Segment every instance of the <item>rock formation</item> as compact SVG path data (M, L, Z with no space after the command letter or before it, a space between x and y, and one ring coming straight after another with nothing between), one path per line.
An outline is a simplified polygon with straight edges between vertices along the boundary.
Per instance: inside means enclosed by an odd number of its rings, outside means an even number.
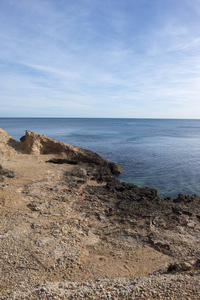
M0 202L0 299L162 299L199 299L200 261L199 241L200 223L200 199L198 195L186 196L181 194L173 201L167 198L163 200L158 197L155 189L138 187L132 184L120 182L112 173L116 173L117 166L102 159L98 154L50 139L42 135L27 131L22 141L17 143L4 131L0 129L0 181Z
M76 163L84 162L85 163L92 163L96 165L101 165L110 168L113 174L121 174L121 168L117 165L113 163L107 161L103 159L97 154L91 151L72 146L66 143L59 142L53 139L47 137L41 134L34 133L27 130L25 137L20 138L23 143L23 149L25 153L32 154L60 154L64 157L69 161Z

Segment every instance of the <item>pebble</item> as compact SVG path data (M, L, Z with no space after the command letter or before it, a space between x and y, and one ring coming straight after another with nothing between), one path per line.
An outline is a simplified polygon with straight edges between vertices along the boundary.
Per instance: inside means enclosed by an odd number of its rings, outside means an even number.
M85 299L92 300L111 299L115 300L120 299L124 300L133 299L170 299L177 300L179 299L184 300L185 299L200 300L200 274L193 276L186 274L171 274L161 275L152 275L131 279L120 278L111 280L105 279L92 281L76 282L67 282L45 283L38 286L33 289L25 292L17 295L9 295L9 298L0 298L1 299L45 299L53 300L62 299Z

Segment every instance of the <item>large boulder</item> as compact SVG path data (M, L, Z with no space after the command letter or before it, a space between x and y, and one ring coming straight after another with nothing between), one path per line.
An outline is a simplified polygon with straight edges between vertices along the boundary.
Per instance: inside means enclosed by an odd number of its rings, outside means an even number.
M20 138L23 143L23 149L25 153L32 154L62 154L62 157L65 157L68 161L75 162L93 163L93 164L105 166L109 168L113 174L121 174L121 168L117 165L113 163L103 159L102 157L95 153L91 151L80 148L61 142L55 140L47 137L44 135L32 132L27 130L25 137Z

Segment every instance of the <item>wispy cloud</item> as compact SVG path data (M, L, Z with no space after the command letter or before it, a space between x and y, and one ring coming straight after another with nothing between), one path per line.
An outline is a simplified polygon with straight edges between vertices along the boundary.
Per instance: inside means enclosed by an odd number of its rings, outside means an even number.
M181 9L177 11L177 5L171 0L162 6L160 1L151 2L151 7L148 0L138 1L118 1L110 0L103 3L99 0L66 1L44 0L26 1L2 0L0 15L0 39L1 43L0 60L1 116L60 116L105 117L199 117L200 107L199 99L200 93L199 81L200 77L200 36L197 29L199 25L197 6L197 1L188 2L183 0ZM195 107L188 112L188 107Z

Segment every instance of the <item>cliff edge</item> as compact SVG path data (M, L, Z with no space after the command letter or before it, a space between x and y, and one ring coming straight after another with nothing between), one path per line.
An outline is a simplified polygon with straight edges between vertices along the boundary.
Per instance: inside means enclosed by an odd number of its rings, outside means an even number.
M113 174L121 172L120 167L103 159L96 153L53 140L43 135L27 131L21 142L16 142L4 130L0 129L0 263L0 299L162 299L199 299L200 259L199 242L200 220L200 198L196 195L181 195L175 200L161 200L157 195L157 191L150 188L140 188L134 185L120 182Z

